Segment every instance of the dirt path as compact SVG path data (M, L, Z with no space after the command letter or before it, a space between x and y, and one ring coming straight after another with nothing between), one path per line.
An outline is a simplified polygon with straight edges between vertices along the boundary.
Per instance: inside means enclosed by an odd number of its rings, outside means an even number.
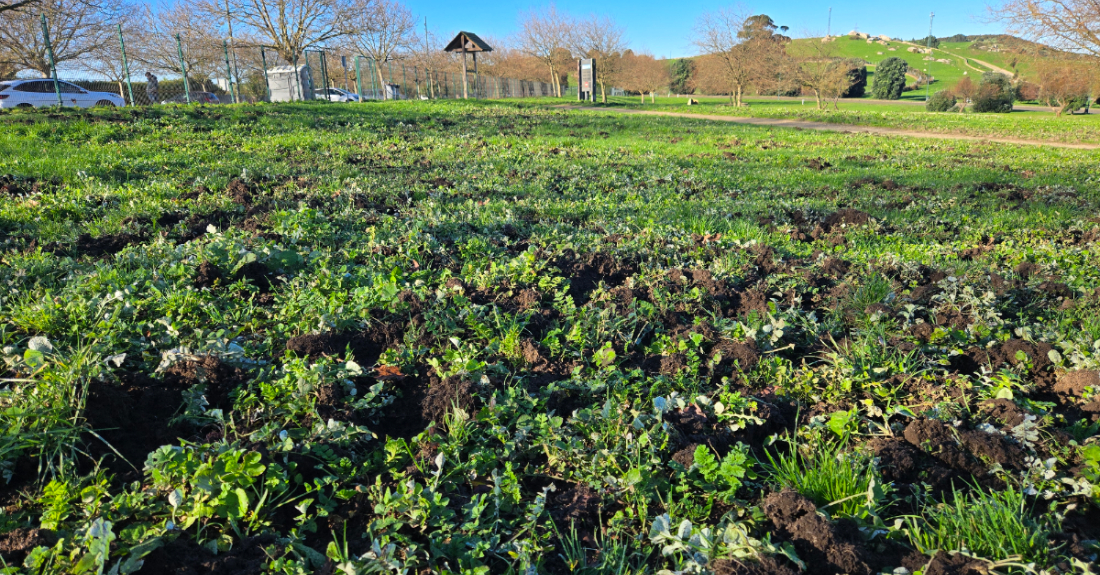
M999 137L987 137L948 133L938 133L907 130L892 128L770 118L758 118L685 113L603 108L579 106L554 106L559 109L629 114L664 116L719 121L759 126L848 133L859 133L888 136L978 142L993 142L1009 144L1058 148L1091 150L1100 149L1100 144L1081 144Z

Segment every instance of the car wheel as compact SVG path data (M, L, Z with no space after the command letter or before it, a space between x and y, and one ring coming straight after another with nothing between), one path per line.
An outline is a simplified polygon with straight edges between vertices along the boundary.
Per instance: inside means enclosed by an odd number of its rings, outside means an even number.
M115 104L109 100L100 100L95 103L95 107L115 107Z
M34 105L27 103L21 103L16 106L16 108L23 109L32 109Z

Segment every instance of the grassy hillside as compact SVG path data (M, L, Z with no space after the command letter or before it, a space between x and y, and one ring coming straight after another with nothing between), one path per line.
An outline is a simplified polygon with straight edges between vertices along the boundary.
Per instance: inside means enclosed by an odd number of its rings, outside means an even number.
M835 41L834 45L838 56L849 58L859 58L874 65L887 58L896 56L906 61L913 68L926 71L934 77L932 87L934 91L951 88L966 75L978 76L989 68L972 61L968 63L966 59L968 55L961 52L948 53L940 49L934 49L932 57L936 59L950 60L950 64L923 60L929 56L919 53L913 53L906 50L914 44L900 41L892 41L885 45L878 43L869 44L866 40L849 38L844 35ZM799 44L812 41L817 42L820 38L795 40L789 50L795 52L799 50ZM903 99L913 99L918 98L917 92L908 92L903 95ZM923 100L923 90L918 97ZM869 85L873 85L873 79L869 79Z

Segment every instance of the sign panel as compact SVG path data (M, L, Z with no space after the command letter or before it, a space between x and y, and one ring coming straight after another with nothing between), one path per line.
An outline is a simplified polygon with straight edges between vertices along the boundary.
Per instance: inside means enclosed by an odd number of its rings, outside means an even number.
M578 95L578 100L595 100L593 95L596 82L596 64L594 59L580 59L578 66L578 78L579 82Z

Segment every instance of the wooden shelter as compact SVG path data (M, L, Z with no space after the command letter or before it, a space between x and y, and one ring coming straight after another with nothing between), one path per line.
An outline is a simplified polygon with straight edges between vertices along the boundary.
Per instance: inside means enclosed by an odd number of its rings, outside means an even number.
M444 49L447 52L461 52L463 56L462 66L463 76L463 99L468 98L468 78L466 53L473 53L473 59L475 79L475 89L478 76L477 61L477 54L480 52L490 52L494 49L475 34L463 31L450 41Z

